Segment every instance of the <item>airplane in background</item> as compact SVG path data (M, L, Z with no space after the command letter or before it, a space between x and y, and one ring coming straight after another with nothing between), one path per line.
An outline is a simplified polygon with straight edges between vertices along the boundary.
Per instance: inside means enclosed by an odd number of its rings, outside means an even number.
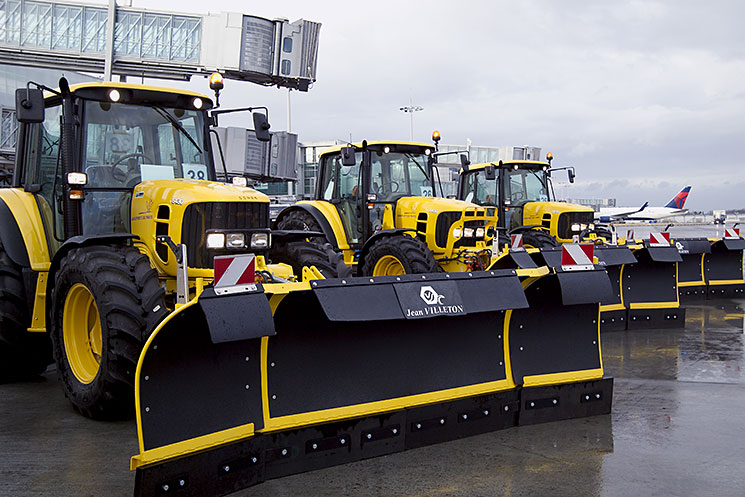
M634 207L602 208L594 214L596 222L606 223L631 220L638 221L645 221L658 220L687 213L689 209L684 209L684 205L690 192L691 186L686 186L663 207L648 207L648 201L638 208Z

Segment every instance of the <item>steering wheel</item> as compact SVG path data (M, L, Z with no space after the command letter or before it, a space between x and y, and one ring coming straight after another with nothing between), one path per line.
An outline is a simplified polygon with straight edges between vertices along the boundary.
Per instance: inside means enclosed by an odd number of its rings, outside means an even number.
M113 178L120 182L126 181L127 176L127 172L120 169L118 167L122 162L131 158L137 157L141 157L143 160L143 162L152 162L144 153L138 152L123 155L111 164L111 169Z
M391 181L391 189L390 193L395 193L399 191L400 187L399 183L398 183L395 181Z
M512 202L516 202L523 199L524 197L523 192L517 191L518 192L514 192L511 194L511 198Z

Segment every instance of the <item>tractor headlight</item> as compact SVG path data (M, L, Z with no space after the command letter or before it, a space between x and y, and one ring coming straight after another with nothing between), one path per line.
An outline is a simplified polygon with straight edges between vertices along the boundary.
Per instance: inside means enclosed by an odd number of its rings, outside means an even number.
M250 244L252 249L264 249L269 248L270 242L269 233L255 233L251 235L251 240Z
M206 244L208 249L221 249L225 247L226 236L222 233L211 233L207 235Z
M228 233L225 238L225 244L226 248L241 248L245 247L245 235L242 233Z
M580 226L581 230L583 230L587 229L587 224L581 224Z
M480 227L476 229L475 233L477 238L483 238L485 235L485 229L484 227Z
M576 232L580 231L580 224L576 223L571 225L571 231L575 231Z
M590 223L588 226L588 227L590 230L594 230L595 228L595 227L594 223Z
M474 236L474 229L472 228L467 228L469 227L465 228L464 227L463 233L464 237L469 238Z
M462 235L462 229L458 227L457 227L453 229L452 234L454 238L460 238Z

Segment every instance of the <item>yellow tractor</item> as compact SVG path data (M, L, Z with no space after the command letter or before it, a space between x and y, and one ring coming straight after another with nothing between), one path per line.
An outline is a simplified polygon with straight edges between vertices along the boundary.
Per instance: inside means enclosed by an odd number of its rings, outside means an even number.
M574 181L575 174L573 167L551 168L552 155L548 153L546 162L522 160L503 161L471 165L465 164L460 173L457 198L486 207L497 208L499 228L510 234L522 234L523 244L534 248L555 247L562 243L572 242L575 236L581 238L590 235L611 237L606 228L594 226L594 209L581 205L556 201L550 174L560 170L567 170L570 182Z
M293 269L287 264L266 265L272 242L293 234L271 233L268 197L248 187L217 182L210 140L210 127L216 124L218 114L232 111L212 109L211 98L189 91L119 83L88 83L70 87L63 77L58 91L31 83L16 93L19 129L13 186L0 189L0 381L41 373L54 357L67 397L78 411L92 418L118 418L132 415L135 368L144 342L169 310L185 303L214 278L213 257L250 251L255 254L257 281L285 281L293 278ZM291 247L281 242L282 257L294 265L314 264L321 270L333 271L326 255L317 248L297 242ZM257 138L269 141L267 114L253 111ZM215 78L213 89L221 88L220 78Z
M491 233L496 224L496 208L489 206L483 207L459 200L435 197L436 147L428 144L387 141L366 142L331 148L321 153L315 200L300 202L282 211L276 221L277 228L287 230L306 230L324 233L311 239L319 243L328 243L342 252L345 264L354 268L357 275L376 276L444 271L453 272L483 269L489 264Z

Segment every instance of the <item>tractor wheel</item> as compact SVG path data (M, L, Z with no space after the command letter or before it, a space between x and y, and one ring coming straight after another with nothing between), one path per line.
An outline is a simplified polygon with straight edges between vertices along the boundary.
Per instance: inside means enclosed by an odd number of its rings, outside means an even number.
M323 232L323 229L313 216L305 210L297 209L291 211L278 222L277 227L280 230L301 230L308 231ZM324 244L328 242L325 236L316 236L309 239L312 243L314 243L320 247Z
M134 247L95 246L73 249L61 260L55 282L51 329L53 349L59 375L67 396L75 409L85 416L96 419L126 419L134 414L134 384L136 367L143 346L149 335L167 313L164 292L159 283L157 272L151 266L149 260Z
M51 346L47 333L31 333L27 331L31 321L23 279L21 275L21 268L11 260L0 241L0 382L11 381L36 376L43 372L52 361Z
M302 268L305 266L314 266L327 278L333 278L337 277L337 268L331 263L327 254L321 247L311 242L299 241L290 243L272 249L271 258L272 262L277 263L284 263L292 266L295 275L299 282L302 278Z
M440 270L432 252L424 243L417 239L404 235L383 237L375 241L366 255L362 269L362 276L378 276L423 273L434 273Z
M523 232L523 246L530 248L546 248L559 247L560 245L556 239L544 230L532 229Z

